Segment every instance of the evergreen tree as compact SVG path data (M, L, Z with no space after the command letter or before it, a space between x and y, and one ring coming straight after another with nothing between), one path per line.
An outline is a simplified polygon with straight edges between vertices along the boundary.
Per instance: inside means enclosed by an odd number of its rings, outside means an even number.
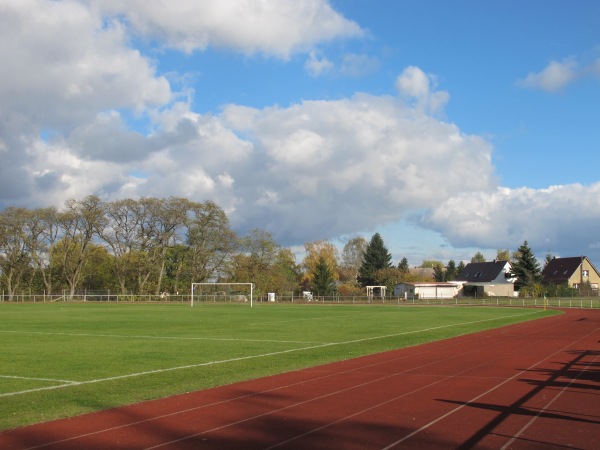
M435 265L433 275L436 282L442 282L446 281L445 276L446 276L443 265Z
M446 272L445 281L450 281L455 280L458 274L457 268L456 264L454 260L450 260L446 268Z
M328 296L333 294L334 288L334 284L333 271L327 263L326 259L322 256L320 256L317 264L314 269L313 274L313 285L315 294L319 296Z
M542 270L546 268L546 267L554 258L553 254L547 253L544 260L544 266Z
M359 268L358 280L359 284L363 287L376 284L375 279L375 274L377 270L389 268L391 267L391 255L387 249L379 233L376 233L371 239L365 251L360 269Z
M464 270L466 266L464 262L461 260L458 265L456 269L456 275L458 276Z
M512 265L512 272L517 278L515 285L515 290L519 291L524 287L530 288L541 281L540 267L532 251L528 245L527 240L522 244L514 254L515 259Z
M398 265L398 269L403 273L409 273L410 270L408 261L406 257L404 257L400 262Z

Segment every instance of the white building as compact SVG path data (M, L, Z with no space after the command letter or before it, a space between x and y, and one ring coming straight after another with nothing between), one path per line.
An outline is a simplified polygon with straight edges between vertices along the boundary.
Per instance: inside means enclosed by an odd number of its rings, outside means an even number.
M394 286L394 296L409 299L435 299L452 298L457 295L461 284L446 282L415 282L413 283L401 283Z

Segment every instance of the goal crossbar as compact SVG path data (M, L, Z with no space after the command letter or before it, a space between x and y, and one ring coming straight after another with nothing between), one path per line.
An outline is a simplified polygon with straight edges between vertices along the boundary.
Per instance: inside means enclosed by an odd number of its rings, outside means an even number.
M203 283L197 282L199 283L191 283L191 306L194 307L194 288L197 286L237 286L241 285L250 287L250 307L254 306L253 305L253 295L254 283L243 283L239 282L225 283L215 283L207 282Z

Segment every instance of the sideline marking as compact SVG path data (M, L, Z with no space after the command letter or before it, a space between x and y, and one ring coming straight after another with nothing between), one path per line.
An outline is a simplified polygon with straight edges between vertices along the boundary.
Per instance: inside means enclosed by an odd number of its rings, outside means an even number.
M196 340L219 341L230 341L253 342L289 343L293 343L312 344L316 342L308 341L275 340L255 339L223 338L195 337L158 336L142 335L129 335L107 334L77 333L44 332L9 330L0 330L0 333L25 334L51 335L64 336L93 337L123 338L136 339L154 339L159 340L163 339L170 340Z
M173 371L227 363L278 355L295 352L339 345L343 345L393 337L430 331L457 326L500 320L512 317L526 316L533 314L537 314L541 311L536 311L526 313L467 322L457 323L387 335L370 337L340 342L320 344L311 346L266 353L241 357L173 367L164 369L159 369L98 379L76 382L66 385L51 386L20 391L4 393L0 394L0 398L42 391L59 389L67 387L84 385L148 375Z
M231 402L250 397L259 396L263 394L281 390L296 386L350 373L399 360L411 358L407 356L402 356L391 360L379 361L358 367L354 367L343 371L334 373L328 372L324 375L320 375L316 377L291 383L286 385L268 388L259 392L254 392L231 398L188 408L181 410L148 418L141 420L94 431L60 440L42 444L27 449L29 450L74 440L129 427L144 423L153 422L161 419L178 415ZM441 359L429 362L415 367L411 367L396 373L383 375L378 378L363 382L359 385L351 386L338 391L325 394L311 400L307 400L275 410L264 413L232 423L220 426L191 436L187 436L176 441L180 441L187 438L221 429L286 409L341 393L361 386L379 382L382 380L404 374L407 372L426 367L444 361L454 359L461 356L455 355ZM431 353L431 349L418 354ZM490 343L483 348L495 345L495 343ZM300 371L306 371L311 369L300 369ZM156 445L159 446L165 445L166 443ZM472 370L472 368L460 372ZM410 393L400 395L402 397ZM487 360L483 365L489 363ZM418 387L417 391L423 389ZM472 349L466 353L472 352Z
M0 378L11 379L31 380L42 381L48 381L65 383L72 384L77 382L70 380L65 380L46 378L25 377L21 376L0 375Z
M310 383L328 378L335 377L367 368L389 363L389 360L372 363L358 368L356 367L339 372L322 375L307 380L303 380L282 386L273 387L259 392L254 392L236 397L197 406L129 423L87 433L56 441L46 443L27 449L29 450L33 449L75 440L99 434L113 431L144 423L153 422L162 419L223 404L250 397L259 396L266 393L277 391L306 383ZM365 382L322 395L311 399L302 401L284 407L213 428L190 436L185 436L175 441L161 443L147 449L146 450L181 441L192 437L222 429L262 417L314 401L325 398L375 383L397 376L416 369L423 368L444 361L460 357L456 355L434 361L415 367L411 367L396 373L383 375ZM402 397L418 391L423 388L418 388L417 390L399 396ZM432 383L435 384L444 381L443 379ZM408 358L405 356L393 360ZM429 349L423 353L430 353ZM472 369L466 369L462 372L467 371ZM493 343L487 346L496 345ZM486 364L490 361L486 362L481 364Z

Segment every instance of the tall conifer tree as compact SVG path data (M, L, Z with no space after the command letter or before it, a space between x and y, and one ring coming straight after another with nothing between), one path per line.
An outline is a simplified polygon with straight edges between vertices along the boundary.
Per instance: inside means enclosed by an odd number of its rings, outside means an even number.
M376 233L371 239L365 251L360 269L359 268L358 281L363 287L376 284L375 275L378 270L392 267L391 266L391 255L385 245L379 233Z
M515 259L512 265L512 272L517 278L515 285L515 290L519 290L523 287L531 287L535 284L540 282L541 276L540 267L527 241L525 241L518 249L514 256Z
M320 256L317 264L313 272L313 284L314 290L316 295L321 296L328 296L333 294L334 286L333 270L329 266L327 262L323 256Z

